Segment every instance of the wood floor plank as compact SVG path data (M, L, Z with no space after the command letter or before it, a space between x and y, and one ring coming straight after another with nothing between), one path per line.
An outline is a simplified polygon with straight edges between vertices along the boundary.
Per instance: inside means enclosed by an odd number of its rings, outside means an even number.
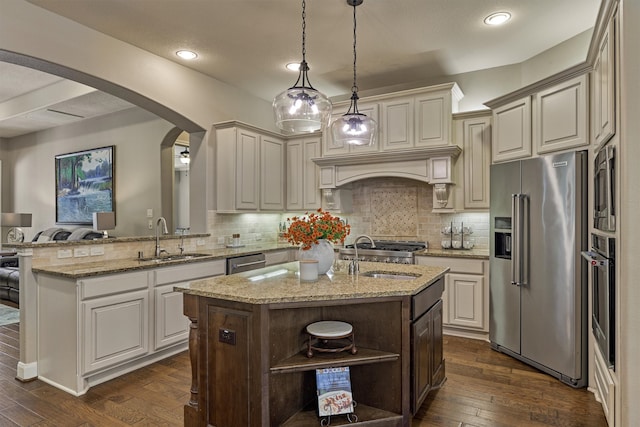
M445 336L444 344L447 378L442 388L429 395L413 420L412 427L607 427L601 406L586 389L573 389L552 377L499 352L492 350L487 342L456 337ZM160 426L183 427L183 408L190 395L191 369L188 353L184 352L91 388L84 396L76 397L37 380L25 384L15 380L16 352L9 350L10 354L2 353L2 349L10 349L15 343L13 334L19 331L18 325L8 325L10 333L0 334L0 427L32 426L43 427L127 427Z

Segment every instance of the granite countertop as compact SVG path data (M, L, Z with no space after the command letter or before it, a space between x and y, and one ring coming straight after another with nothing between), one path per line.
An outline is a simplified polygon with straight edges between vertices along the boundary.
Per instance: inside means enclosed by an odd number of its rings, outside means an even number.
M140 260L136 258L122 259L110 259L92 262L32 267L32 272L52 275L74 279L139 270L173 266L183 264L216 260L222 260L236 256L248 255L286 249L298 249L288 244L260 244L258 245L251 245L235 248L225 248L197 251L197 256L189 258L167 260L159 262L152 260ZM184 254L189 256L191 252Z
M449 271L449 267L430 267L417 265L389 264L370 262L360 262L360 272L356 275L348 275L347 270L349 261L337 261L334 265L337 269L319 277L318 282L300 282L298 270L299 262L293 262L226 276L220 276L194 281L189 284L177 286L173 289L187 294L253 304L264 304L337 300L357 298L372 298L415 295L433 283ZM367 277L364 273L373 271L393 272L415 275L415 279L404 280Z
M414 252L414 256L425 256L442 257L461 258L480 259L487 260L490 258L489 249L472 249L468 250L464 249L449 249L432 248Z

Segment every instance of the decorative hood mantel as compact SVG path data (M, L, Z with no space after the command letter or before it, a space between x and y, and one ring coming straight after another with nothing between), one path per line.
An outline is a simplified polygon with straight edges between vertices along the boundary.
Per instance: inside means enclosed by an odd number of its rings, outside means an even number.
M369 178L390 177L396 177L416 180L434 185L435 200L441 209L447 206L449 193L449 186L454 184L452 170L452 166L462 150L456 144L451 146L423 149L417 149L389 152L382 152L319 158L311 159L320 167L320 187L325 197L332 197L332 190L355 181Z
M341 157L325 157L312 159L320 168L320 188L335 188L362 179L378 177L398 177L412 179L429 183L452 183L451 176L451 162L457 158L462 150L455 145L445 147L405 150L393 152L382 152L340 156Z

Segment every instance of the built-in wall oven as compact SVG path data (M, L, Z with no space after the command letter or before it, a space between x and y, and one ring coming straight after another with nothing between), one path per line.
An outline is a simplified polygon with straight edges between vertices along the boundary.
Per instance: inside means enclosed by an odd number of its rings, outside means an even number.
M608 145L600 149L596 156L594 164L594 209L593 213L594 223L594 228L598 230L610 232L615 231L616 223L615 196L615 146Z
M615 306L615 238L593 233L591 237L591 250L583 252L583 256L588 260L592 268L592 329L595 340L600 349L605 360L611 369L615 367L615 319L616 315Z

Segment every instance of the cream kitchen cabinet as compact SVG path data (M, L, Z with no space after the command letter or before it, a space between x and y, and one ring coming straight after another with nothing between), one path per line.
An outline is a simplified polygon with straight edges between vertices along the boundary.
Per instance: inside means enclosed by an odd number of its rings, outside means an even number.
M183 314L183 293L173 291L175 285L183 285L191 281L203 278L224 275L226 271L226 263L223 259L196 263L184 264L177 266L158 268L153 271L153 307L154 311L153 316L153 349L158 350L176 344L186 342L188 338L189 328L189 321Z
M616 48L615 43L616 19L614 15L610 20L599 44L592 74L592 92L593 100L592 123L592 130L593 138L596 148L606 143L616 133L616 106L615 75L616 71L615 64L615 52Z
M447 146L452 144L452 113L457 112L459 100L464 96L456 84L445 84L427 88L402 92L395 94L389 94L389 98L380 101L381 111L381 120L380 129L382 151L386 151Z
M463 178L464 210L470 210L478 209L485 210L489 208L489 188L491 157L491 112L462 113L454 119L457 144L463 147L462 155L463 159Z
M533 113L533 139L536 143L536 153L541 154L589 145L588 128L588 74L580 76L559 84L535 94L535 99Z
M446 266L450 268L450 272L445 277L445 290L442 298L443 302L443 322L445 332L452 335L457 335L475 338L488 339L489 295L489 261L483 259L430 256L416 256L416 264L432 266Z
M452 144L452 113L458 112L458 101L464 96L456 84L443 85L444 89L437 89L415 96L415 140L414 144L416 148L448 146Z
M528 157L532 155L531 136L531 98L528 96L494 109L493 114L492 155L493 162L499 162L506 161Z
M562 80L550 87L543 87L527 96L493 107L492 159L494 163L519 159L546 154L552 152L573 149L588 145L588 75L584 74L577 77ZM494 105L493 100L486 105Z
M269 211L283 211L285 206L284 194L285 182L285 142L276 134L272 134L254 127L237 122L226 122L216 125L216 196L218 212Z
M357 146L334 142L331 133L331 124L336 119L342 116L348 111L349 102L335 105L332 113L329 126L323 131L322 142L322 156L329 156L351 154L364 154L379 151L380 144L379 131L377 137L371 146ZM370 103L363 100L363 102L359 102L358 107L359 112L366 115L371 118L379 125L379 105L376 103Z
M380 126L382 146L383 151L399 149L406 149L414 147L414 97L410 96L389 99L381 102L381 110L382 110Z
M311 159L321 157L322 139L319 135L317 136L291 139L287 141L286 150L286 186L287 190L286 205L287 210L314 210L321 207L321 197L319 181L319 168Z
M38 377L46 382L75 395L82 395L92 386L98 384L187 349L188 345L188 325L182 314L182 294L174 293L173 286L178 283L184 283L194 279L225 274L225 260L213 260L157 268L87 277L77 279L42 273L38 274L38 298L42 303L38 305Z
M378 123L378 139L375 145L368 147L349 147L333 143L328 129L323 135L323 156L330 157L335 155L360 154L443 147L452 145L452 113L457 112L459 100L464 96L456 83L449 83L440 85L372 96L362 98L359 107L359 111L370 116ZM346 101L334 104L334 111L332 118L341 116L346 112L350 103Z

